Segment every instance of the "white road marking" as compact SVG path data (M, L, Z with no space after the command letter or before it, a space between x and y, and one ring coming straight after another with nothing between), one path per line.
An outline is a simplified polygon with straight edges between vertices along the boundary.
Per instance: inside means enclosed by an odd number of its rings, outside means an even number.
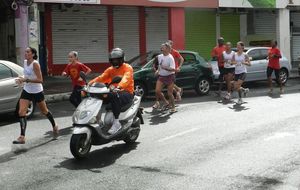
M198 128L192 128L192 129L178 133L167 137L163 138L157 141L159 142L163 142L177 137L185 135L185 134L193 132L199 130Z
M276 133L272 136L266 138L263 140L268 141L278 139L280 139L288 137L295 136L294 134L285 132L281 132L283 133Z

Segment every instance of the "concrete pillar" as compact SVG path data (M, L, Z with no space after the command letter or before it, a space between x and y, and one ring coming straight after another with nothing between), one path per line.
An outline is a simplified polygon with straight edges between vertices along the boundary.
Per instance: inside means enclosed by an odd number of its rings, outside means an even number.
M246 43L247 31L247 14L241 14L240 17L240 40L244 42L245 43Z
M16 52L17 60L17 64L23 66L23 62L25 58L24 59L25 50L28 45L28 35L29 37L28 28L28 7L24 5L19 5L19 7L16 11L15 26L16 46Z
M277 36L278 46L283 54L291 61L291 57L290 32L290 10L288 9L278 9L277 22Z
M217 39L221 37L223 37L221 33L221 18L220 14L216 14L216 42L217 44ZM225 40L226 42L226 39Z

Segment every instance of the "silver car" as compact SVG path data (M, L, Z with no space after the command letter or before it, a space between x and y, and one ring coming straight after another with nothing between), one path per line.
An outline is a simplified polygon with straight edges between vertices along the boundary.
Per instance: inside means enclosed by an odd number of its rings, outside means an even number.
M267 72L268 61L267 59L268 55L269 47L248 47L250 48L245 48L245 53L247 53L251 61L251 66L247 68L247 72L248 70L246 81L256 81L265 80L267 79L266 70ZM283 83L286 83L290 74L292 66L291 65L288 59L284 56L280 59L280 76L282 80ZM215 79L218 79L220 72L219 73L218 65L216 61L212 61L210 62L212 66ZM275 80L275 75L273 72L273 77ZM236 51L235 47L234 49L233 47L233 51Z
M20 76L23 76L23 68L16 64L8 61L0 60L0 114L13 112L18 113L18 104L19 100L22 90L22 86L18 85L15 80ZM35 105L35 104L31 103L27 111L27 117L33 116L32 115L34 111Z

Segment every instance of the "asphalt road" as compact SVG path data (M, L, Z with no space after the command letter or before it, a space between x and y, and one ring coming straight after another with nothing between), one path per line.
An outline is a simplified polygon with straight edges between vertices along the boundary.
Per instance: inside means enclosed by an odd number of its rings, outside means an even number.
M71 124L71 117L73 109L67 101L49 105L61 128L61 135L58 140L51 141L50 123L37 113L33 119L28 122L27 141L26 145L11 146L11 142L19 133L19 125L9 116L1 117L0 138L0 189L35 189L40 190L47 189L110 189L114 190L121 189L210 189L214 190L223 189L251 189L266 190L270 189L296 190L300 189L300 114L298 110L300 99L298 80L293 80L289 84L284 95L275 94L271 96L266 95L267 90L264 83L249 84L251 90L249 97L245 98L246 103L239 107L234 102L226 103L221 101L213 94L203 97L196 97L194 92L186 92L183 102L179 105L177 113L171 115L167 113L152 112L150 100L144 102L146 124L142 126L140 137L135 145L128 147L122 142L115 142L103 146L93 147L88 159L79 162L73 158L69 149L69 142L72 131Z

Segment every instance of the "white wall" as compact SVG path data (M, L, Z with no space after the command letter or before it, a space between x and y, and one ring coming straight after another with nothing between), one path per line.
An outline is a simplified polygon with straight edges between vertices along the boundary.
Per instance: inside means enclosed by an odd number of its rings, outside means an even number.
M291 60L291 55L290 50L291 52L290 45L290 10L288 9L278 9L277 24L277 38L279 47L283 54L290 60Z

